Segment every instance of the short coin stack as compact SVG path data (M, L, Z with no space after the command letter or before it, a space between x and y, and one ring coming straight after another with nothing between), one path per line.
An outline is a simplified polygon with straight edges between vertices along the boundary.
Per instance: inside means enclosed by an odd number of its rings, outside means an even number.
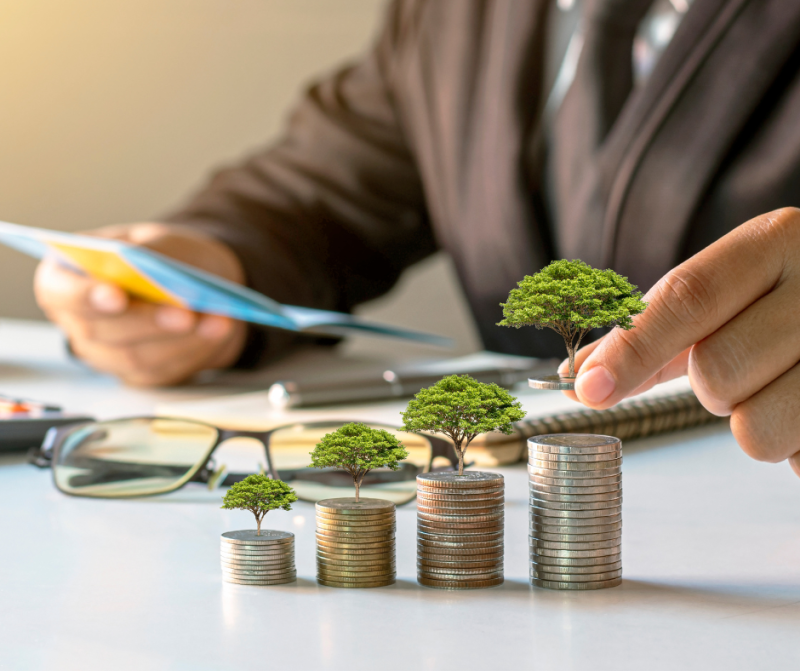
M504 479L501 474L469 471L460 476L452 472L427 473L417 476L418 531L417 536L417 562L418 582L426 586L447 589L472 589L492 587L503 583L504 520Z
M387 586L394 583L396 578L395 548L396 510L394 503L382 499L362 498L357 503L355 498L324 499L316 504L317 538L317 579L320 584L333 587L359 588Z
M294 533L271 530L262 530L259 535L255 530L225 532L221 538L221 563L224 581L232 583L256 585L276 585L296 581Z
M532 585L552 589L581 590L608 588L621 584L621 509L622 497L621 468L622 456L620 439L608 436L584 434L549 434L528 439L530 492L530 577Z

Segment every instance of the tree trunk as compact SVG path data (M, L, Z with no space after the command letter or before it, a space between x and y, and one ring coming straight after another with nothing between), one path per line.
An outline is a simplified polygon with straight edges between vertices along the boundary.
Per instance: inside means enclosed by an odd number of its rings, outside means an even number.
M356 497L355 495L356 502L359 502L360 485L360 481L355 479L354 483L355 487L355 491Z
M460 476L463 475L464 461L464 451L459 449L457 450L459 461L459 468L458 473Z
M260 536L260 530L262 518L260 517L256 517L257 521L257 536Z
M569 360L569 370L568 377L575 377L575 347L571 343L567 345Z

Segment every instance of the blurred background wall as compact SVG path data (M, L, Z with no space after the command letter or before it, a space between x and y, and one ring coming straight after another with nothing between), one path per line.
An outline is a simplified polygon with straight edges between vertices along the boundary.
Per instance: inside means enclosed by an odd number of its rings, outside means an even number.
M212 167L233 161L275 137L288 110L309 80L360 54L370 43L381 21L384 0L0 0L0 220L73 232L110 223L146 220L172 208L201 184ZM478 341L449 260L440 255L407 272L392 294L361 309L365 315L453 336L458 342L457 353L475 350ZM0 317L43 318L34 302L31 284L35 262L0 246Z

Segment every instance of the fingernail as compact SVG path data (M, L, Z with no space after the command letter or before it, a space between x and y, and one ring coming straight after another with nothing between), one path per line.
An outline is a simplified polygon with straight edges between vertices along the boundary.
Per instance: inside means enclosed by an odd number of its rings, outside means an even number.
M124 293L116 287L105 284L100 284L93 287L90 292L90 301L92 306L99 311L110 313L117 313L124 310L127 302Z
M615 380L607 370L602 366L596 366L585 373L579 375L576 381L576 394L582 399L590 403L596 404L602 402L612 394L615 388Z
M228 319L215 316L205 316L201 321L198 327L197 332L200 336L212 340L217 340L223 338L229 331L231 324Z
M185 332L191 329L194 320L192 315L187 311L169 307L158 308L155 314L155 318L157 325L165 330L175 332Z

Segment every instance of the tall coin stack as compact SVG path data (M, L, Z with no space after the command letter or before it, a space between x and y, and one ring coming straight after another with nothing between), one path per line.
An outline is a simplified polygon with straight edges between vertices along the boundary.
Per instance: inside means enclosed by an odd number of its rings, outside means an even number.
M258 536L255 529L222 533L221 541L221 562L223 578L226 582L241 584L262 585L276 585L296 581L294 533L270 530L262 530Z
M614 587L621 584L621 530L622 526L621 441L615 437L585 434L549 434L528 439L530 492L530 577L532 585L551 589L584 590Z
M467 472L460 476L452 471L417 475L418 530L417 537L417 562L418 582L426 586L447 589L475 589L495 586L503 583L504 522L504 479L502 475L483 472Z
M394 503L382 499L362 498L357 503L355 498L324 499L316 504L317 536L317 579L320 584L333 587L360 588L386 586L394 583L396 578L395 548L396 510Z

